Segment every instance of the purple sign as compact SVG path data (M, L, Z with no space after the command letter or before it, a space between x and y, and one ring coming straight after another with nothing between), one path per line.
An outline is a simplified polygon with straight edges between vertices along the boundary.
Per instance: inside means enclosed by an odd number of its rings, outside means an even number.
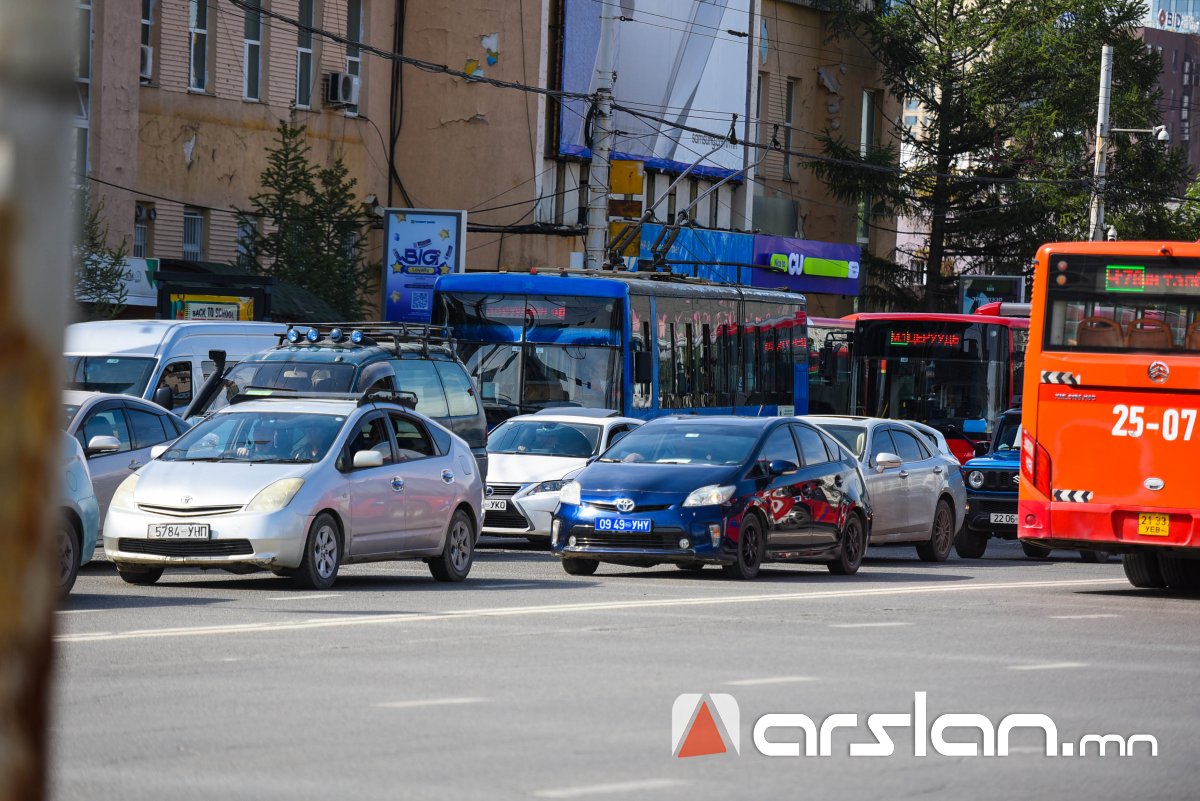
M751 270L751 286L769 289L788 289L800 292L851 295L859 294L861 248L857 245L849 245L787 238L768 235L755 235L752 258L756 269Z

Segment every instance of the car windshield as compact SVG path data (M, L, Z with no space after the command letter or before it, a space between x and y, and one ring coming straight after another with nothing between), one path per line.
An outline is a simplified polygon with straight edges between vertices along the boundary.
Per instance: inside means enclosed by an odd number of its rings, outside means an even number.
M761 433L759 429L747 426L728 426L683 422L643 426L630 433L605 452L601 460L605 462L638 462L664 464L733 465L744 463L748 458Z
M520 454L578 458L588 458L596 453L600 437L601 426L575 423L525 420L508 420L489 435L487 451L494 454Z
M110 356L65 356L67 372L65 388L71 389L123 394L141 397L144 393L150 376L156 364L154 358Z
M346 418L329 414L247 411L217 414L201 422L181 437L161 458L167 461L205 461L310 463L321 460L331 447Z
M1020 418L1007 418L1001 421L1001 426L997 434L995 442L995 451L999 452L1006 451L1012 451L1019 448Z
M827 424L820 427L835 438L858 458L861 459L865 451L866 433L865 427L843 424Z
M284 361L264 362L243 362L234 367L224 380L229 397L257 389L273 389L305 393L320 392L349 393L353 390L355 365L326 362Z

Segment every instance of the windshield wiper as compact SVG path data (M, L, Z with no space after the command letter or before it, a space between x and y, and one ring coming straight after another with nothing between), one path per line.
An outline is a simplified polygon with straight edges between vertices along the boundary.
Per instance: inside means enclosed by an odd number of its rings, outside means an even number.
M255 459L249 459L245 461L253 464L258 463L308 463L310 460L304 457L267 457L269 458Z

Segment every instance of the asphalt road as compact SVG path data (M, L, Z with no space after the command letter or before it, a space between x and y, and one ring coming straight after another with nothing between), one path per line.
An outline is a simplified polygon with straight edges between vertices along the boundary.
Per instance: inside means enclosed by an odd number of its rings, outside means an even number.
M1193 799L1199 796L1200 599L1130 589L1117 562L1085 565L1074 553L1045 561L1026 560L1015 543L991 543L985 559L925 565L908 549L876 549L857 577L837 578L818 566L770 567L753 583L726 581L715 568L693 575L667 566L644 571L603 566L594 577L569 577L550 555L529 547L487 547L464 585L437 585L421 562L348 567L330 592L303 592L268 574L168 573L156 587L126 586L106 563L86 567L59 617L57 690L51 734L53 797L60 799L483 799L534 798L627 799L980 798ZM1086 734L1154 735L1159 756L1138 745L1134 756L1046 757L1038 730L1015 729L1009 757L915 756L913 727L893 728L894 756L849 756L849 743L874 741L864 719L872 713L915 713L915 692L925 692L929 723L943 713L979 713L996 725L1010 712L1042 713L1054 719L1060 741L1077 743ZM740 754L672 757L672 705L682 693L729 693L739 707ZM834 730L828 756L768 757L757 753L751 736L756 720L768 713L802 713L819 724L833 713L858 713L859 727ZM947 740L981 740L971 729L950 728ZM801 741L797 729L775 729L770 739Z

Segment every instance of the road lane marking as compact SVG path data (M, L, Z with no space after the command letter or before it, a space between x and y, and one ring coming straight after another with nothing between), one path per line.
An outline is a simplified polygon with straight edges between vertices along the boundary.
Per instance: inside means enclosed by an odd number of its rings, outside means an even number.
M672 599L654 599L471 609L436 613L398 613L309 619L304 621L255 623L137 630L121 632L83 633L59 635L54 639L61 643L97 642L131 639L293 631L310 629L500 617L596 612L631 609L662 609L788 601L868 597L1037 588L1064 588L1128 583L1124 578L986 583L937 584L902 587L886 587L730 596L725 595Z
M742 686L744 687L777 684L806 682L819 680L814 677L802 676L782 676L780 677L769 677L746 679L727 681L723 683L728 686Z
M308 595L301 593L296 594L270 597L265 599L269 601L316 600L341 597L345 594L341 593Z
M913 623L905 622L868 622L864 623L829 624L831 628L842 628L846 629L857 628L871 628L894 627L910 626Z
M537 791L532 795L539 798L558 799L568 799L596 795L608 795L650 790L655 790L681 786L686 783L672 779L651 779L638 781L619 782L591 785L560 788L554 788Z
M471 697L460 697L458 698L423 699L403 701L386 702L373 704L373 708L396 709L408 709L426 707L473 704L484 702L488 699Z
M1048 616L1052 619L1068 620L1087 619L1118 618L1122 616L1118 614L1080 614L1078 615L1056 615Z
M1062 662L1060 663L1051 663L1035 665L1017 665L1009 666L1008 669L1025 671L1032 670L1045 670L1068 669L1085 667L1087 663L1071 662Z

